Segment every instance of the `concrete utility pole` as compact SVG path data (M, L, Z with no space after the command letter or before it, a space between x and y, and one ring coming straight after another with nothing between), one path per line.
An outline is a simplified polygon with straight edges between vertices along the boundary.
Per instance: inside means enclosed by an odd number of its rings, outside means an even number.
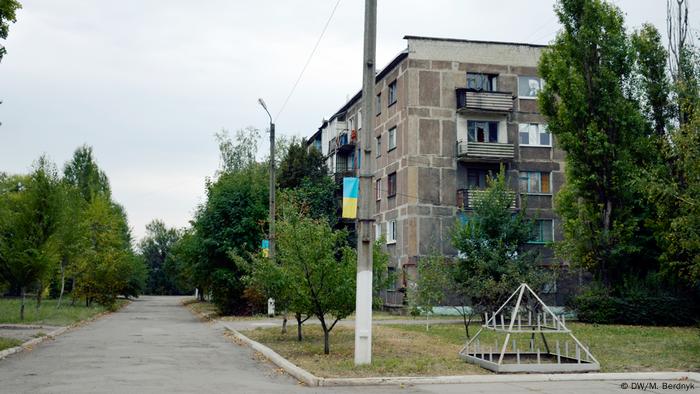
M355 347L354 365L371 364L372 350L372 270L373 262L372 249L374 238L374 208L372 198L374 167L374 156L372 152L372 144L374 140L374 122L375 114L373 110L374 99L375 75L377 4L375 0L365 0L365 15L362 104L363 116L362 132L360 136L360 173L358 215L357 273L356 292Z
M275 125L266 105L263 99L259 97L258 101L270 118L269 135L270 133L270 158L269 181L269 258L274 261L275 257L275 191Z

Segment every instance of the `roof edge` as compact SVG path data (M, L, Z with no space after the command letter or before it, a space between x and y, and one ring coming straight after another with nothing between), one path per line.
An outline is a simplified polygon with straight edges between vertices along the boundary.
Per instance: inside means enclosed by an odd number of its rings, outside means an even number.
M427 40L437 41L452 42L470 43L481 44L510 45L521 46L527 46L537 48L547 48L548 45L535 44L529 43L509 42L497 41L475 40L463 39L450 38L432 37L423 36L405 35L402 39Z

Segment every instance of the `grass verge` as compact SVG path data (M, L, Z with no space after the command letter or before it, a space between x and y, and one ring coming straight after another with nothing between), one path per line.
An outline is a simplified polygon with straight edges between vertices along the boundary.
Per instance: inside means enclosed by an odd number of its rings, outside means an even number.
M22 344L22 341L17 339L12 338L0 337L0 351L10 348L18 346Z
M200 301L195 299L191 299L183 302L183 306L184 305L189 308L196 313L201 315L205 315L212 319L217 318L221 316L219 309L213 303L204 301Z
M91 318L101 313L109 311L105 307L95 304L90 307L85 307L83 303L77 303L71 307L70 303L70 299L64 299L60 308L56 309L57 300L50 299L42 300L41 308L37 311L35 300L28 299L25 304L25 316L24 320L20 320L20 308L21 300L17 299L6 299L0 298L0 324L40 324L58 326L66 326L84 320ZM114 308L118 309L128 302L120 298Z
M297 341L293 324L286 335L282 335L279 328L259 328L242 332L247 336L268 346L292 362L318 376L329 377L420 376L485 374L490 372L462 361L457 355L464 343L464 327L460 324L433 325L427 333L423 325L402 325L374 326L373 331L373 363L369 366L356 367L353 362L354 332L352 328L336 327L331 334L331 355L323 356L323 336L319 326L304 327L306 337L302 343ZM700 339L697 328L626 326L618 325L594 325L578 323L568 323L577 338L590 347L593 354L601 362L601 372L684 371L700 371ZM484 331L480 337L482 345L495 344L496 338L493 332ZM524 347L529 337L516 338ZM549 343L552 347L557 336L548 336ZM559 335L562 347L565 338ZM538 341L535 346L543 347L542 343Z

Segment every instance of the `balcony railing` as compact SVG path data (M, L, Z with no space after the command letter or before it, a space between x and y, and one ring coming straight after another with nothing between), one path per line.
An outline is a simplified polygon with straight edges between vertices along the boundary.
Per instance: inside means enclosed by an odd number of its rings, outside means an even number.
M458 208L463 209L470 210L474 208L480 199L484 198L486 191L481 189L457 189L457 204ZM511 192L512 198L510 206L511 209L516 209L517 206L516 201L516 193Z
M461 140L457 142L456 153L458 158L470 161L501 161L512 160L514 157L514 145L506 143L474 142L470 142Z
M333 137L329 142L329 153L337 150L340 151L346 151L353 150L355 145L356 139L351 137L349 133L346 132L341 134L337 137Z
M477 91L464 88L456 88L457 108L458 112L469 112L480 111L504 113L512 111L514 98L511 92L481 91Z

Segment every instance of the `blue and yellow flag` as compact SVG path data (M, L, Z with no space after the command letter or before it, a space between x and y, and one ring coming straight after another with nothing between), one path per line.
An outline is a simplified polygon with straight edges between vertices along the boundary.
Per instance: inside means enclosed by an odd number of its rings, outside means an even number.
M263 257L269 257L269 240L265 239L263 239L261 245L262 253Z
M353 219L357 217L358 198L359 190L359 178L355 177L344 177L343 180L343 201L342 218L348 218Z

